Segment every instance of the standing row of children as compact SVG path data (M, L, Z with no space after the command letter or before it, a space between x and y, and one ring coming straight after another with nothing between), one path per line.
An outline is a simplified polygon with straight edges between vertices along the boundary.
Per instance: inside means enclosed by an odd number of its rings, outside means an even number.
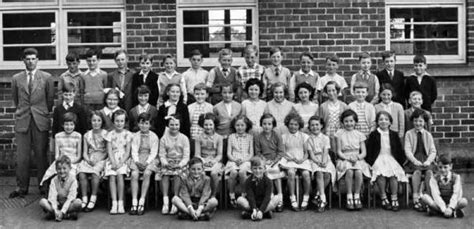
M272 66L266 69L255 63L257 48L249 45L245 52L246 65L237 70L231 67L232 55L230 50L221 50L219 57L221 65L212 69L208 77L200 66L202 55L196 50L191 58L192 68L182 75L175 71L176 61L169 55L164 60L165 72L148 86L152 58L145 56L140 60L141 74L131 79L137 93L125 93L122 86L126 81L126 51L117 52L116 61L120 72L116 86L104 92L102 109L91 112L89 121L92 129L85 133L81 144L81 135L74 131L75 124L86 115L73 114L71 108L89 93L85 77L61 77L62 105L54 109L58 121L62 118L62 131L55 135L56 159L60 162L63 155L67 155L75 173L79 173L83 210L90 211L94 209L100 176L108 176L112 202L111 214L124 213L124 177L131 169L132 183L132 203L131 214L143 214L146 195L151 174L155 172L160 180L163 197L162 214L187 213L193 218L208 217L217 204L216 195L220 175L223 171L227 176L231 204L252 210L243 214L257 220L274 207L280 212L283 205L280 168L286 170L292 209L303 210L308 206L312 174L317 181L317 193L314 200L321 212L325 210L327 201L324 191L326 186L344 177L347 187L347 209L361 209L360 192L363 176L369 177L380 186L382 206L387 209L399 210L395 183L405 180L404 161L405 154L408 162L405 167L414 170L412 179L414 207L419 210L423 208L420 199L420 180L424 172L427 183L431 184L431 171L436 155L433 139L426 127L431 122L427 112L419 108L430 108L437 89L415 91L422 86L435 87L434 80L425 72L427 60L420 56L415 57L415 86L409 96L411 107L403 113L403 106L391 100L399 93L389 84L380 84L370 71L370 56L364 54L360 56L361 70L352 77L351 90L357 100L347 105L338 99L341 94L341 86L346 86L345 80L336 73L338 60L335 56L327 58L328 75L321 78L311 70L313 58L308 52L301 55L302 69L289 78L289 70L281 66L281 49L271 49ZM261 184L258 169L263 170L276 185L276 195L272 199L259 189L263 185L270 188L274 185ZM296 200L294 179L297 173L303 177L304 192L301 204ZM387 73L392 80L395 55L390 51L383 55ZM242 196L237 199L235 187L238 182L246 185ZM144 176L141 195L138 201L138 177L141 172ZM127 112L125 98L134 98L132 104L139 103ZM174 195L170 209L168 191L172 181ZM99 108L99 104L91 104L85 98L82 103L90 109ZM87 174L91 175L92 194L89 200ZM392 194L390 201L384 192L387 180ZM335 167L329 154L330 150L338 155ZM54 167L59 168L62 163L54 163L49 174L54 174ZM202 170L210 172L212 180L201 174ZM69 72L73 72L74 66L68 59ZM96 55L87 61L90 69ZM249 159L258 154L265 159ZM84 132L86 124L76 125ZM246 177L249 172L254 173L251 179ZM157 101L158 109L150 103ZM193 153L197 159L188 160ZM257 202L265 207L255 208ZM97 68L86 71L101 72ZM186 101L197 101L186 106ZM453 207L462 208L461 202ZM411 82L407 78L404 88ZM298 103L288 102L288 97ZM430 98L426 106L424 98Z

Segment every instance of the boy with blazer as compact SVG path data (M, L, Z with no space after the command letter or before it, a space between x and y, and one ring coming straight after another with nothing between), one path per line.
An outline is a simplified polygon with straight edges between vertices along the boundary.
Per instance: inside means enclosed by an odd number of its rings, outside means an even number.
M158 81L158 77L157 73L156 73L151 70L153 63L153 57L150 55L145 54L145 55L140 56L139 60L140 62L140 68L141 68L140 72L135 73L132 77L132 82L133 104L132 102L133 107L139 104L138 95L136 90L142 85L146 85L150 91L148 103L156 108L158 99L159 91L157 81Z
M404 91L405 87L405 78L403 72L399 71L395 69L396 60L395 51L387 51L382 54L382 59L384 63L385 67L384 69L376 73L377 78L378 77L380 85L388 83L394 88L394 94L392 100L401 104L405 110L406 106L406 100Z
M16 169L17 185L16 189L9 196L10 198L23 197L28 193L29 181L29 175L30 162L31 150L33 150L35 156L34 160L38 170L37 174L38 180L41 180L48 165L47 160L48 141L50 126L50 113L52 109L54 100L54 86L52 78L49 73L37 69L38 57L38 51L33 48L26 48L23 53L23 60L26 70L16 74L12 77L12 96L14 104L16 108L15 117L15 135L17 143L16 161L17 165ZM43 195L44 190L40 187Z

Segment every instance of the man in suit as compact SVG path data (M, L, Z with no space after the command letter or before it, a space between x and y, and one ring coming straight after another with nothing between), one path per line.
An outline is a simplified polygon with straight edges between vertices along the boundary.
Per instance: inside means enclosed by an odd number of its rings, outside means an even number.
M114 58L118 68L114 71L108 74L107 80L109 88L116 88L120 90L123 94L123 96L120 101L119 106L128 112L133 107L132 78L134 71L130 70L127 66L128 59L126 50L120 50L115 53Z
M401 71L395 70L396 56L394 51L387 51L382 54L382 59L385 65L385 69L375 73L379 80L380 86L388 82L393 87L395 92L393 96L392 101L400 103L406 109L406 100L404 91L405 85L405 79L404 75Z
M38 51L33 48L26 48L23 53L23 61L27 69L14 75L12 79L12 97L16 110L15 115L16 119L15 126L15 134L17 146L16 159L17 165L16 169L17 185L16 189L10 194L9 198L24 197L28 193L30 173L29 172L32 150L37 169L37 176L39 181L41 180L47 167L47 159L48 141L50 126L50 114L54 100L54 86L52 78L49 73L37 69L38 57ZM40 186L40 191L44 194L44 189Z

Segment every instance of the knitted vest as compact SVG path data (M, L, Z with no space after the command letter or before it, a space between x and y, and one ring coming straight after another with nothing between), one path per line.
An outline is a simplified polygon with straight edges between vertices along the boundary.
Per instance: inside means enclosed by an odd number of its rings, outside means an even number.
M376 93L375 90L375 75L371 73L370 74L368 79L364 79L362 74L360 73L362 72L358 72L357 74L356 72L356 82L363 82L367 84L368 86L368 94L366 98L366 101L371 102L374 97Z
M230 84L234 84L236 80L237 72L238 71L234 68L230 68L229 70L230 70L227 76L228 77L224 77L224 73L220 70L220 67L216 67L214 68L215 74L214 85L222 85L230 83Z
M182 79L182 75L178 73L179 74L172 75L174 76L170 79L163 73L162 75L161 73L158 81L159 81L160 88L163 88L163 90L159 92L161 93L159 94L163 94L164 93L164 87L165 89L167 85L171 84L171 83L180 85L181 79Z
M304 82L308 83L309 84L314 88L316 88L317 82L319 77L314 71L314 75L312 77L311 75L308 77L305 76L298 71L299 72L295 72L295 86L296 86Z
M452 172L450 181L446 184L442 181L442 176L440 175L436 175L436 181L437 181L440 193L440 195L444 201L445 203L449 203L450 200L452 195L453 195L453 189L456 177L454 173L453 174Z

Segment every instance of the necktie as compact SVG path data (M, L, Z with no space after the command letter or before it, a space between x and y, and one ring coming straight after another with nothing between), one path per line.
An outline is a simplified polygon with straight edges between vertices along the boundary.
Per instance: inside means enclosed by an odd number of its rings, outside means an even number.
M33 87L33 74L32 72L28 72L28 89L31 94Z
M228 69L223 69L223 73L226 78L228 74Z
M416 152L423 152L424 150L424 145L423 141L422 134L421 132L417 132L417 141Z
M275 76L278 77L280 73L280 72L279 68L276 68L275 71Z
M444 183L447 183L448 181L448 177L447 176L443 176L443 179L442 179Z
M389 76L392 81L393 79L393 72L391 71L389 71Z
M124 79L125 75L123 74L120 75L120 80L121 84L120 85L120 89L122 89L123 91Z

